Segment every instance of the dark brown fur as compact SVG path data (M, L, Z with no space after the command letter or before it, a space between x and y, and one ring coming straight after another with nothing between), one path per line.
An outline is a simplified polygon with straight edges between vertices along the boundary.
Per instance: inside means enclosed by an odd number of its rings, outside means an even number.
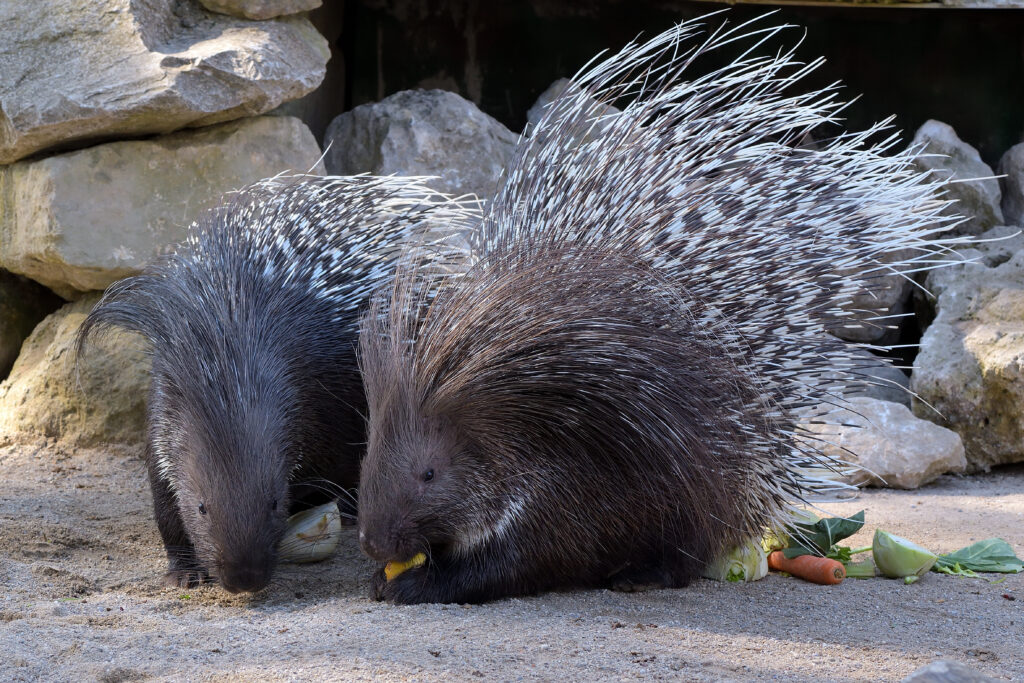
M377 576L377 596L397 602L472 602L554 588L654 582L671 586L686 585L721 549L751 534L768 521L741 504L758 469L774 470L771 408L715 337L722 326L695 318L709 313L686 303L649 268L609 254L545 248L514 247L496 252L453 287L443 288L418 319L404 292L389 302L381 299L364 321L360 356L369 403L368 453L362 467L359 512L360 540L365 551L380 562L403 561L420 551L429 554L429 563L388 582Z

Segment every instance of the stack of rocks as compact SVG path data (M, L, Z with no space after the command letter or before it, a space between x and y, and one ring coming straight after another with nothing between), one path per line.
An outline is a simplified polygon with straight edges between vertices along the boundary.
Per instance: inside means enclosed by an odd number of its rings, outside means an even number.
M137 340L111 336L77 372L69 348L79 322L108 284L136 271L161 248L182 239L191 220L225 193L277 172L323 171L319 146L307 126L298 118L263 115L284 102L305 96L322 82L329 53L327 42L301 12L320 4L320 0L265 0L258 2L171 0L10 0L0 4L0 60L5 66L0 84L0 330L0 437L3 441L29 436L59 437L78 445L141 440L148 363Z

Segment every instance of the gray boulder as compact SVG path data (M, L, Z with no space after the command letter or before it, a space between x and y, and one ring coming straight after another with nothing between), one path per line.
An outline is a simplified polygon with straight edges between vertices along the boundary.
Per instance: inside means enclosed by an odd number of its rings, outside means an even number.
M328 173L346 175L368 172L379 175L437 176L430 186L455 195L473 194L483 199L492 198L502 172L510 159L518 137L500 123L457 94L440 90L410 90L397 93L379 102L360 106L335 118L327 129L323 146L327 149L325 162Z
M1002 210L1000 185L991 168L983 162L975 148L959 139L952 127L939 121L929 120L916 132L912 145L921 148L926 155L939 155L919 157L915 162L921 170L933 171L937 178L965 180L946 185L946 197L957 201L945 210L950 215L967 217L967 220L957 226L952 233L967 235L977 235L1004 222ZM986 178L982 180L968 180L973 178Z
M32 440L41 437L55 438L69 445L88 447L106 443L139 443L144 436L145 406L150 364L141 338L125 333L113 333L96 339L83 361L76 366L73 349L75 335L84 318L99 299L99 294L91 294L76 302L67 304L43 320L27 339L9 377L0 384L0 433L4 442Z
M263 20L313 10L322 5L322 0L199 0L204 7L210 11L252 20Z
M827 420L830 424L806 423L801 427L820 438L825 453L864 468L847 479L849 483L861 486L881 486L904 489L917 488L948 472L963 472L966 466L963 443L955 432L914 416L906 406L866 397L850 398L847 408L828 410Z
M936 318L923 334L911 384L921 400L915 400L914 411L920 416L957 431L963 440L971 470L985 470L994 465L1024 461L1024 333L1024 239L1015 228L999 227L980 236L980 240L1009 235L1014 236L993 242L977 241L973 248L960 253L971 262L934 270L928 275L927 288L936 298Z
M0 380L6 377L19 353L23 342L39 322L48 314L52 312L62 303L59 297L34 282L6 271L0 269Z
M843 308L847 316L842 319L842 324L832 328L831 333L841 339L858 343L893 344L898 340L901 316L909 310L913 285L909 278L901 274L880 270L864 281L862 287ZM891 263L912 257L904 250L885 254L882 258L883 263Z
M88 141L170 132L188 126L203 126L264 113L285 101L301 97L321 84L329 54L327 44L305 17L291 17L274 21L252 22L207 12L189 0L172 2L168 0L6 0L0 4L0 26L8 39L0 40L0 62L4 76L0 80L0 164L9 163L42 150Z
M900 682L903 683L986 683L1002 680L985 675L959 662L948 660L937 660L916 670Z
M572 83L571 79L563 78L557 80L542 93L527 112L527 124L526 133L532 135L533 131L542 119L549 105L568 91L569 96L575 97L580 94L579 88ZM586 100L590 106L583 110L587 112L586 122L582 130L589 131L590 123L594 123L591 136L599 134L604 130L603 122L595 121L597 117L613 116L621 111L612 105L598 105L597 101L587 96ZM589 139L585 134L582 141Z
M863 360L852 372L862 381L859 385L848 388L843 394L846 398L863 397L901 404L910 409L911 405L910 379L903 371L889 363L865 351Z
M1010 148L1002 157L997 168L997 172L1005 176L999 179L1002 196L1001 206L1006 222L1016 225L1024 225L1024 142Z
M0 169L0 197L9 198L0 205L0 266L42 283L69 299L84 291L101 289L118 279L138 271L161 247L181 240L190 222L204 209L219 202L224 193L286 170L322 172L318 145L305 125L291 117L267 117L247 119L144 141L114 142L36 161L23 161Z

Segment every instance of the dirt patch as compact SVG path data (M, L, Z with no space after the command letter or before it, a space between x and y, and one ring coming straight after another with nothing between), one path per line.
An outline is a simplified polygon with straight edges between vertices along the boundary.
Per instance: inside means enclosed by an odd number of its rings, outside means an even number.
M359 553L353 530L348 529L337 556L317 565L283 566L271 588L256 596L232 596L212 586L186 591L160 587L165 560L153 520L144 470L137 452L70 451L42 443L0 449L0 653L0 677L7 680L283 680L526 679L663 678L708 681L778 678L788 680L897 680L936 658L955 659L989 675L1010 679L1024 675L1024 576L1014 575L999 584L930 574L915 586L879 579L847 582L828 588L773 576L748 586L701 580L687 589L628 594L599 590L556 593L477 606L387 606L367 599L373 564ZM943 553L990 536L1001 536L1024 552L1024 467L1010 467L986 476L946 477L918 492L868 490L855 500L823 504L828 513L849 514L866 508L868 525L851 543L867 545L876 525Z

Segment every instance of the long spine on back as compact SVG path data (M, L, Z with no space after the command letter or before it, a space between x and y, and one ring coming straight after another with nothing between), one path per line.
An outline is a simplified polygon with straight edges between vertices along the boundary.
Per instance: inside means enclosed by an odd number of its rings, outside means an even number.
M647 42L635 43L579 73L566 93L552 104L529 138L521 140L505 181L472 245L479 257L515 243L542 250L556 244L579 243L611 252L636 254L681 288L697 315L726 336L721 346L752 372L761 388L772 399L777 423L792 424L795 410L842 404L842 390L864 381L860 346L839 341L825 332L838 326L888 324L888 320L851 313L851 300L893 272L906 276L957 259L947 254L964 238L940 238L953 220L942 214L941 181L914 170L915 149L890 155L900 139L885 120L862 132L842 132L835 126L846 103L837 100L838 84L803 94L793 85L823 63L822 58L802 65L791 50L758 56L758 49L792 26L762 26L764 17L738 25L705 29L705 18L683 23ZM826 471L840 466L822 457L813 443L785 438L786 458L798 489L809 492L834 486ZM685 81L693 65L732 48L741 54L725 66ZM811 133L822 138L817 149L798 146ZM609 112L608 106L628 102L620 113ZM827 418L804 411L804 419Z

